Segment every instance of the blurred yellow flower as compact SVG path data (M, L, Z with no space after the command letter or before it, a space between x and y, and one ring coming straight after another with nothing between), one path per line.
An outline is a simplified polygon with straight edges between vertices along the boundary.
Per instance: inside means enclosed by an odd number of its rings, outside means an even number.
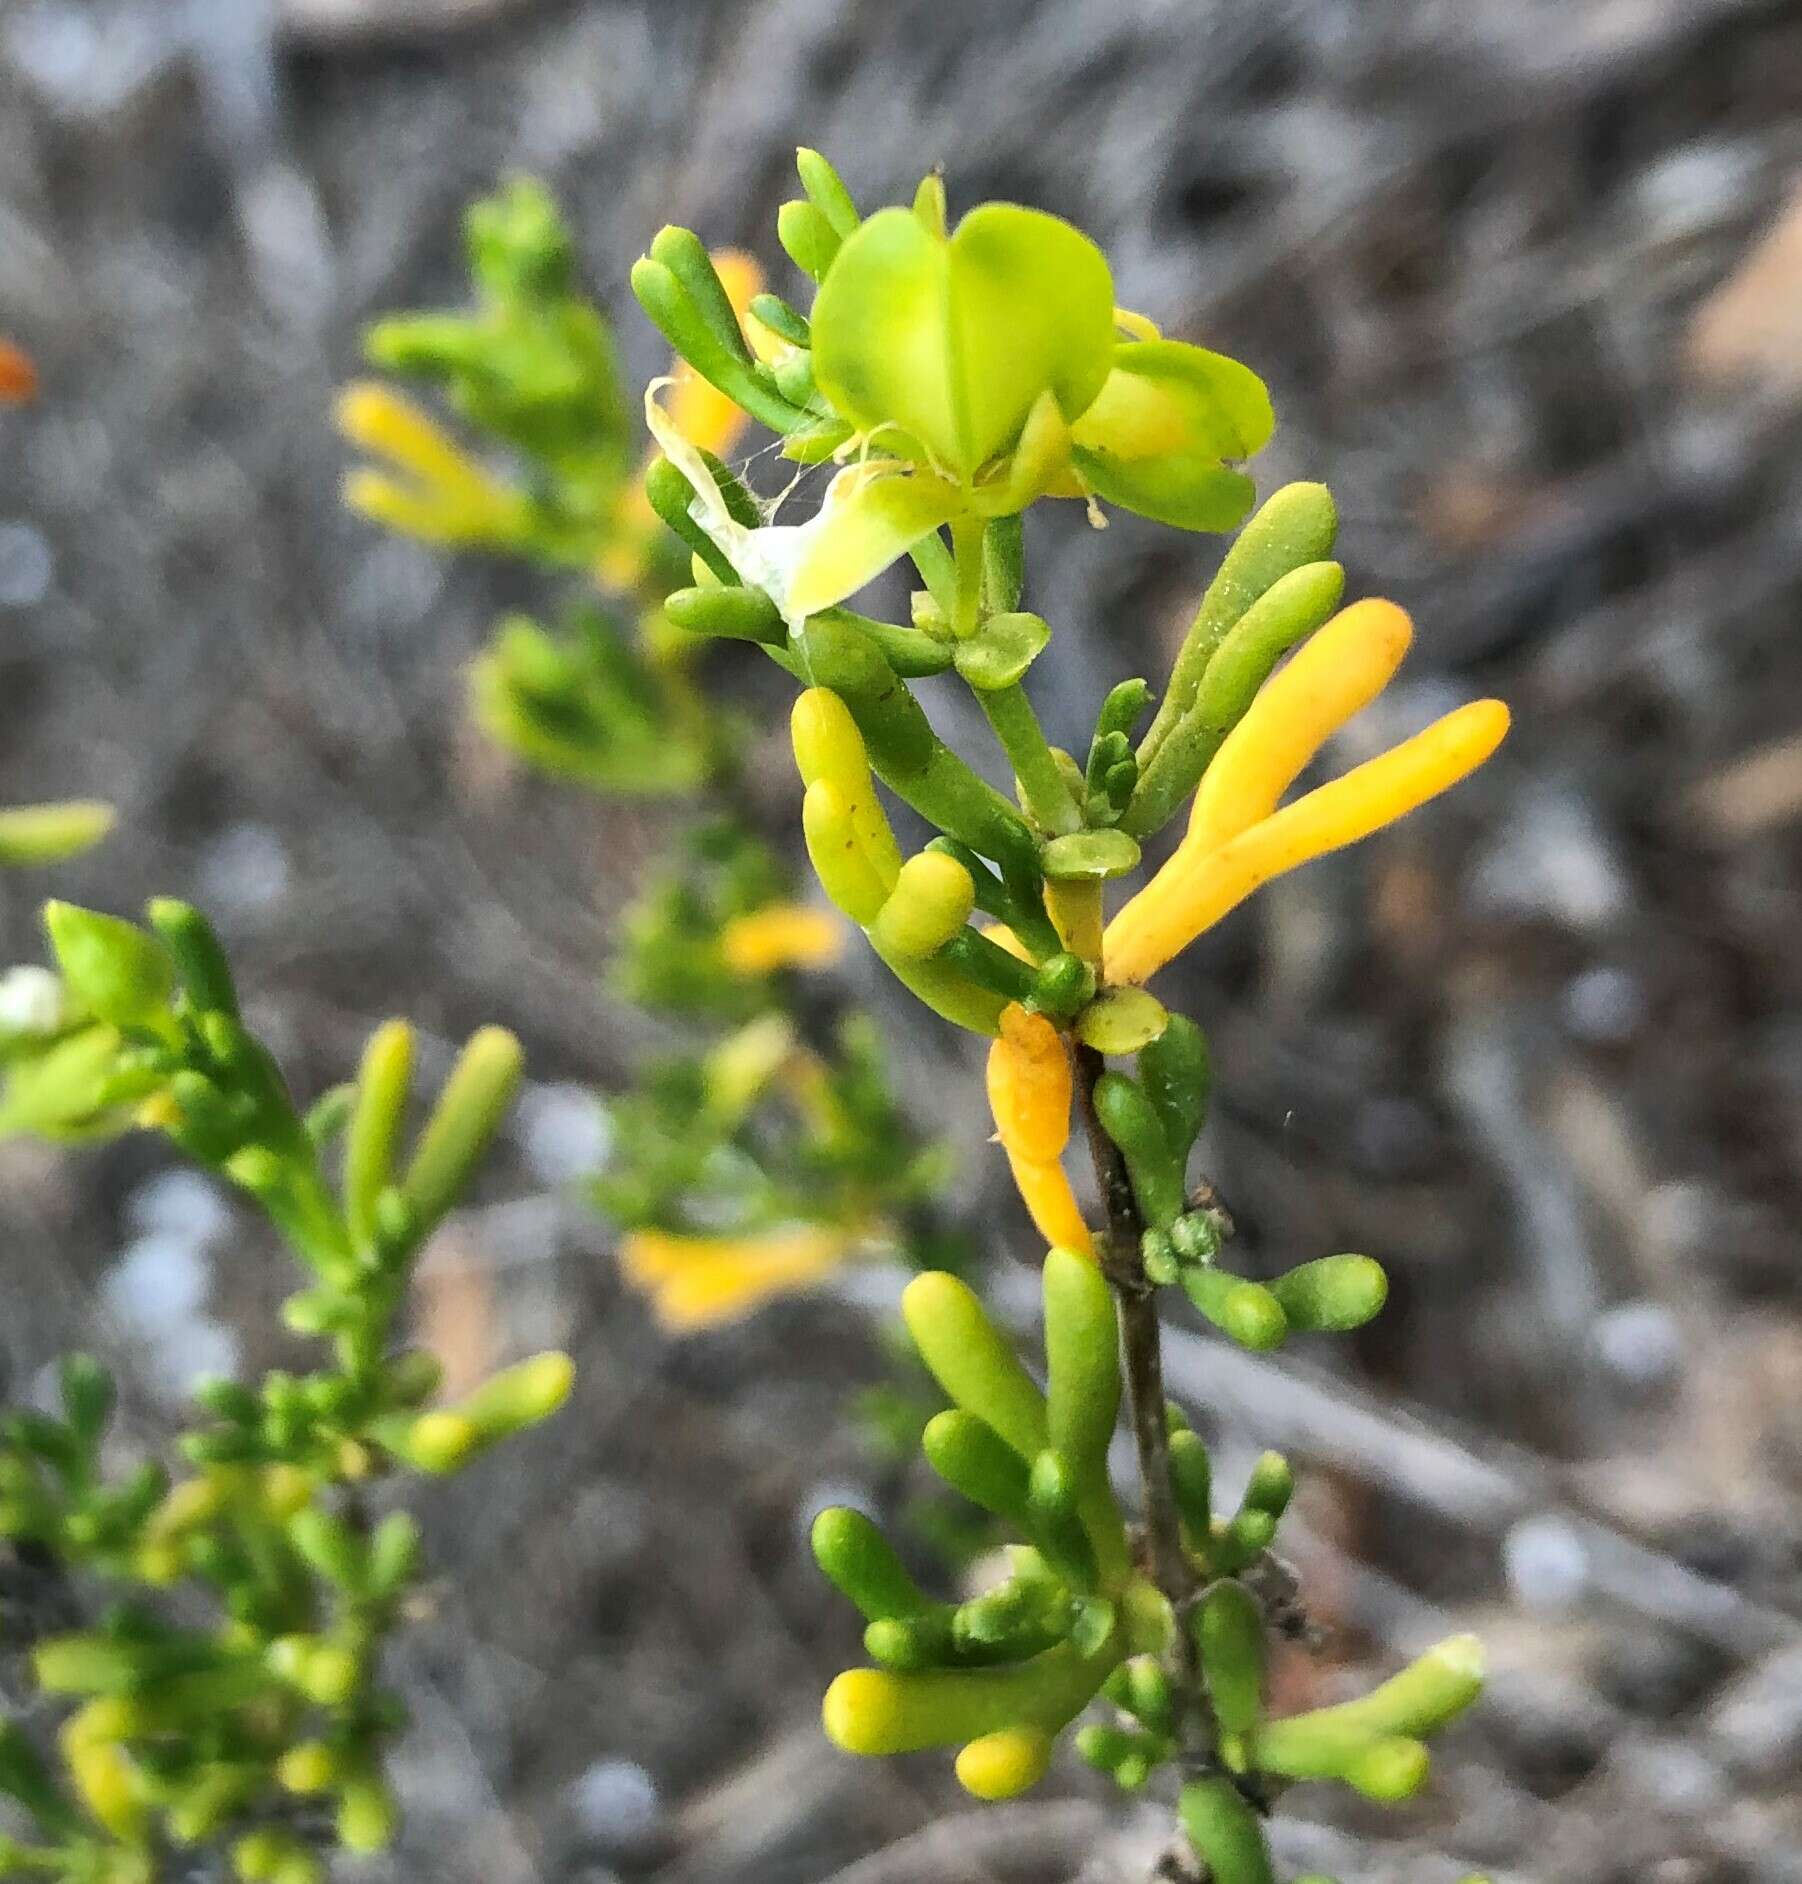
M359 466L347 473L342 493L348 506L380 525L429 541L455 544L504 538L523 519L523 500L473 458L420 407L390 387L375 381L356 381L342 389L335 408L337 427L346 439L386 463L390 470Z
M1355 603L1323 627L1262 690L1219 750L1196 796L1186 837L1165 866L1108 924L1104 946L1106 980L1114 985L1144 982L1262 884L1322 854L1347 845L1397 820L1467 775L1494 753L1509 728L1509 709L1499 700L1476 701L1441 718L1421 733L1279 810L1278 801L1332 733L1379 694L1399 665L1413 633L1406 613L1386 600Z
M732 972L748 978L765 975L785 967L816 969L829 966L841 957L845 940L845 926L831 913L806 904L778 903L729 920L721 930L721 957Z
M748 1236L695 1236L652 1230L631 1231L622 1241L618 1258L626 1280L647 1297L658 1321L669 1333L683 1333L741 1318L772 1297L805 1290L853 1256L865 1237L849 1227L804 1226Z

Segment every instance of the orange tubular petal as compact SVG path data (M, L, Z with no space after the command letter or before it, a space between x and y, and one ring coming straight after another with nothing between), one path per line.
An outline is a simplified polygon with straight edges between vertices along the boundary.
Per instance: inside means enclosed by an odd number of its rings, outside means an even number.
M1215 849L1187 840L1146 888L1120 911L1107 930L1105 957L1109 983L1142 983L1262 884L1313 858L1352 843L1397 820L1470 773L1494 752L1509 728L1509 711L1501 701L1483 700L1458 709L1399 746L1306 795Z
M1187 837L1211 850L1268 816L1330 736L1377 697L1399 667L1412 641L1412 624L1406 612L1389 601L1374 598L1353 603L1324 624L1260 690L1205 772L1193 803Z
M1012 1157L1035 1163L1050 1163L1060 1157L1068 1140L1073 1088L1069 1057L1063 1039L1050 1021L1013 1002L1001 1013L1001 1032L990 1051L987 1070L988 1097L1000 1140Z
M846 1259L854 1243L850 1233L839 1228L811 1227L751 1237L691 1237L652 1231L633 1233L622 1241L619 1263L628 1280L648 1296L659 1323L669 1332L682 1332L738 1318L771 1297L810 1286Z
M1008 1155L1016 1187L1042 1239L1050 1246L1060 1246L1092 1258L1094 1253L1092 1237L1065 1172L1058 1161L1034 1162Z

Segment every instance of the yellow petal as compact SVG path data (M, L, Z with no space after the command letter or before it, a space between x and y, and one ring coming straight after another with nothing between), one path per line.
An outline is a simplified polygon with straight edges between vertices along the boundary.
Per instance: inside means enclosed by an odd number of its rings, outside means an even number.
M1313 791L1215 849L1187 839L1146 888L1120 911L1108 928L1105 949L1107 979L1114 984L1142 983L1265 882L1313 858L1349 844L1398 819L1469 774L1492 754L1508 730L1509 710L1498 700L1483 700L1456 710L1403 744Z
M1093 1256L1093 1241L1063 1167L1058 1161L1036 1162L1009 1156L1009 1162L1015 1184L1039 1235L1050 1246L1061 1246L1086 1256Z
M982 927L982 932L986 939L1021 961L1032 964L1037 960L1032 953L1007 924L993 923Z
M1060 1158L1068 1141L1073 1088L1069 1056L1062 1036L1046 1017L1012 1002L1001 1015L1001 1034L990 1049L987 1066L987 1093L1000 1140L1011 1156L1039 1164Z
M771 1297L807 1287L845 1260L855 1245L852 1233L839 1227L814 1226L750 1237L683 1237L660 1232L635 1232L623 1240L620 1251L621 1272L648 1295L659 1323L672 1332L682 1332L740 1317Z
M1286 791L1333 733L1377 697L1399 666L1412 640L1412 625L1405 611L1383 599L1368 599L1348 606L1319 629L1280 671L1264 684L1205 772L1191 812L1187 838L1211 850L1270 815Z
M828 913L808 905L776 904L730 920L721 932L721 954L733 973L753 978L784 967L821 968L837 960L843 951L844 927Z

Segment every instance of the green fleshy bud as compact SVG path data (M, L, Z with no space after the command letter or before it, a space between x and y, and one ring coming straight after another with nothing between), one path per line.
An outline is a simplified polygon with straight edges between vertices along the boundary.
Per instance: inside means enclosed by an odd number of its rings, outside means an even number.
M339 1843L349 1852L366 1855L385 1850L393 1841L399 1826L399 1809L391 1791L378 1775L371 1773L353 1777L340 1789L336 1828Z
M1346 1764L1343 1776L1346 1783L1363 1796L1378 1803L1397 1803L1414 1795L1426 1782L1430 1769L1430 1754L1422 1742L1402 1735L1375 1740Z
M98 1017L120 1028L143 1027L163 1022L174 983L174 968L168 953L158 940L129 922L65 902L51 901L44 906L43 917L60 972L72 994Z
M1174 1245L1168 1231L1149 1229L1142 1234L1140 1248L1142 1268L1148 1281L1159 1286L1171 1284L1178 1280L1179 1268Z
M1179 1163L1185 1164L1204 1122L1211 1088L1211 1063L1206 1041L1198 1025L1184 1015L1172 1015L1163 1032L1142 1051L1137 1068L1140 1083L1163 1123L1167 1139Z
M836 255L841 240L823 213L811 201L793 200L780 206L777 221L778 241L795 265L817 282L822 281Z
M1076 1475L1069 1461L1049 1447L1034 1459L1029 1476L1028 1503L1033 1541L1049 1564L1077 1589L1093 1590L1100 1582L1096 1551L1080 1516Z
M849 192L835 168L819 151L803 146L796 151L796 168L806 196L841 240L858 229L862 219Z
M807 318L784 299L765 290L751 297L748 308L749 314L771 333L797 347L811 348L811 331Z
M680 589L665 598L664 611L673 624L690 633L782 646L787 640L787 627L775 605L763 591L743 585L733 584L715 587L705 586Z
M77 856L102 840L112 828L116 817L113 807L97 800L9 806L0 810L0 866L13 867L47 865Z
M1179 1280L1199 1312L1237 1344L1253 1351L1267 1351L1281 1345L1288 1332L1286 1317L1271 1290L1209 1266L1185 1267Z
M864 1647L873 1662L887 1669L907 1671L946 1666L957 1662L950 1610L936 1605L931 1610L914 1616L878 1618L869 1622L863 1636Z
M1172 1485L1182 1520L1192 1539L1199 1543L1210 1539L1212 1530L1212 1499L1211 1459L1204 1441L1194 1432L1184 1429L1170 1434L1168 1452Z
M1024 1530L1028 1521L1027 1499L1029 1468L1026 1459L1006 1444L983 1420L957 1407L941 1412L928 1422L922 1434L921 1449L930 1466L945 1482L974 1503Z
M1252 1730L1261 1715L1264 1677L1264 1619L1256 1600L1243 1584L1228 1580L1213 1585L1206 1593L1195 1616L1195 1636L1217 1718L1225 1732L1238 1735Z
M953 1403L981 1418L1022 1457L1035 1458L1049 1440L1045 1402L1006 1340L990 1320L980 1301L965 1283L944 1272L928 1272L913 1279L902 1297L903 1317L923 1361Z
M1093 1100L1097 1118L1125 1158L1139 1207L1151 1227L1168 1229L1183 1212L1185 1197L1182 1171L1173 1157L1162 1123L1144 1090L1129 1076L1110 1070L1096 1081Z
M367 1562L363 1542L347 1523L315 1505L298 1511L289 1521L286 1534L299 1555L315 1572L346 1591L357 1592L363 1588L367 1573Z
M499 1027L486 1027L471 1037L440 1093L435 1108L420 1137L401 1187L423 1227L435 1226L457 1200L518 1088L524 1057L515 1037Z
M558 1351L547 1351L519 1362L493 1376L456 1409L474 1426L483 1444L490 1444L542 1422L565 1405L574 1384L574 1366L568 1355Z
M1061 1019L1072 1016L1091 1003L1095 994L1095 970L1073 952L1060 949L1041 964L1035 978L1032 1003L1038 1010Z
M936 1605L921 1592L878 1527L866 1515L846 1507L833 1507L819 1513L811 1530L813 1555L826 1576L869 1622L895 1618L911 1618L931 1613Z
M1309 1332L1347 1332L1363 1325L1380 1313L1388 1294L1388 1278L1379 1264L1367 1256L1346 1254L1326 1257L1301 1265L1272 1280L1270 1287L1293 1329Z
M176 899L154 898L147 906L147 919L172 956L180 981L196 1011L219 1012L235 1018L239 1011L236 987L222 946L210 923L196 907Z
M1175 1252L1183 1262L1193 1264L1209 1264L1218 1256L1221 1246L1221 1237L1218 1223L1212 1212L1203 1210L1184 1213L1171 1227L1170 1235Z
M1179 1817L1192 1847L1208 1868L1213 1884L1276 1884L1270 1854L1258 1816L1228 1777L1217 1776L1191 1781L1184 1786L1179 1799Z
M376 1201L393 1180L395 1157L410 1085L414 1053L414 1032L404 1021L392 1020L379 1027L370 1037L362 1056L345 1144L343 1186L346 1214L353 1241L366 1248L376 1240Z

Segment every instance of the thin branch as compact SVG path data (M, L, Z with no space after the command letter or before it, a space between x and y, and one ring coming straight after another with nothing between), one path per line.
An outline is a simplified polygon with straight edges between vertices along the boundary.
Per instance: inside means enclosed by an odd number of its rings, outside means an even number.
M1101 1254L1103 1271L1116 1293L1120 1316L1124 1381L1142 1488L1146 1568L1171 1606L1176 1623L1172 1660L1184 1752L1202 1763L1213 1763L1220 1734L1187 1619L1198 1585L1184 1546L1170 1473L1159 1323L1154 1289L1144 1272L1140 1247L1144 1226L1123 1156L1100 1124L1093 1103L1095 1085L1105 1068L1103 1056L1091 1047L1075 1046L1077 1097L1106 1213Z

